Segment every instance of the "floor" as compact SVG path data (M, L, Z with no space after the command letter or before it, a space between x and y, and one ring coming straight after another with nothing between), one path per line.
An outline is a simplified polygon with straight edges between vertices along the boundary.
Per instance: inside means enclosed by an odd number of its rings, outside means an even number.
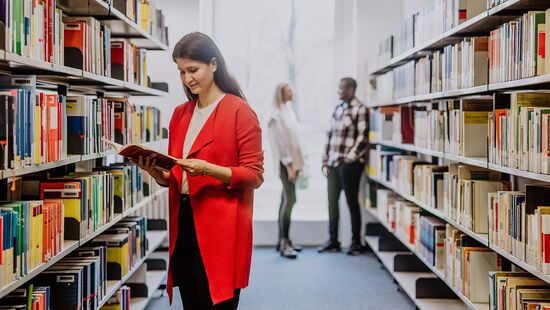
M368 309L415 309L414 305L406 295L398 289L392 278L377 260L374 254L370 253L355 257L348 256L342 253L319 254L312 248L305 248L296 260L283 259L271 248L254 248L250 286L242 291L239 309L244 310L297 309L334 310L347 309L351 310ZM173 305L169 307L167 297L161 297L154 300L150 303L148 309L182 309L181 300L176 292Z

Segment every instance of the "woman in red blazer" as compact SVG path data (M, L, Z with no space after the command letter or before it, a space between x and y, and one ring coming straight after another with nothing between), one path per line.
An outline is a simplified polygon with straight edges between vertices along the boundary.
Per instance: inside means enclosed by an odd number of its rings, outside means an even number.
M257 117L246 101L237 81L229 74L223 57L213 41L207 36L199 32L186 35L176 45L173 52L173 58L177 65L189 101L178 106L173 113L169 127L169 154L179 159L178 164L169 173L155 169L155 162L138 162L139 166L149 172L159 184L169 187L169 222L170 259L167 286L170 302L172 298L172 287L178 285L185 309L237 309L240 290L248 285L252 248L252 221L253 191L263 183L263 156L260 127Z

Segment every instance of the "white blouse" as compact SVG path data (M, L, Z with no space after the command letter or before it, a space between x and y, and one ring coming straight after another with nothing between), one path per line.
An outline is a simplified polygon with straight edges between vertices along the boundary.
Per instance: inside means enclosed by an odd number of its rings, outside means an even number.
M299 129L299 125L298 120L290 102L282 104L279 108L273 108L269 122L269 138L272 151L276 166L274 166L278 169L279 162L286 166L292 163L293 167L298 170L302 169L304 166L304 161L298 135Z
M198 101L196 105L191 118L184 142L182 158L186 159L198 135L206 122L216 108L220 101L224 98L225 94L224 94L207 107L203 108L199 108ZM181 190L181 194L189 194L189 189L187 176L184 170L182 177Z

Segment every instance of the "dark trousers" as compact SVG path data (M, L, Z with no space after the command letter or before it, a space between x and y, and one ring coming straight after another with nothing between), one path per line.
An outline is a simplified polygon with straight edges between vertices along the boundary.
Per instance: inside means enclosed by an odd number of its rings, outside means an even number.
M233 298L214 305L210 296L209 285L197 240L192 211L188 195L182 195L179 214L179 223L178 235L173 256L174 287L178 285L183 304L184 310L204 310L208 309L223 310L230 310L237 309L239 300L240 289L235 289Z
M290 226L292 209L296 202L296 185L288 180L288 173L286 167L280 162L280 172L279 176L282 182L283 188L281 196L281 201L279 209L278 217L279 231L279 240L284 238L289 240L289 230Z
M348 164L344 163L336 167L329 167L327 180L328 190L329 229L330 241L336 243L338 242L339 218L339 200L340 194L343 188L345 194L351 217L352 235L352 242L361 244L360 234L361 224L361 219L360 208L358 200L358 195L360 179L363 172L363 164L358 162Z

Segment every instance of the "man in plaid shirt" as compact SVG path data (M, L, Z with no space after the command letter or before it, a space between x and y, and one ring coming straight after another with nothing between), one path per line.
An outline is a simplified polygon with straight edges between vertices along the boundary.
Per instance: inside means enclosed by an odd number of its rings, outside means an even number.
M347 254L352 255L360 255L363 249L360 237L361 221L361 216L358 198L359 182L364 169L364 159L367 151L368 125L368 108L355 97L357 82L352 78L344 78L340 81L339 92L341 103L335 107L332 117L323 159L323 172L327 177L328 191L329 227L330 240L318 248L318 252L337 252L341 251L340 243L338 239L339 209L338 201L343 188L351 215L352 233L352 242Z

